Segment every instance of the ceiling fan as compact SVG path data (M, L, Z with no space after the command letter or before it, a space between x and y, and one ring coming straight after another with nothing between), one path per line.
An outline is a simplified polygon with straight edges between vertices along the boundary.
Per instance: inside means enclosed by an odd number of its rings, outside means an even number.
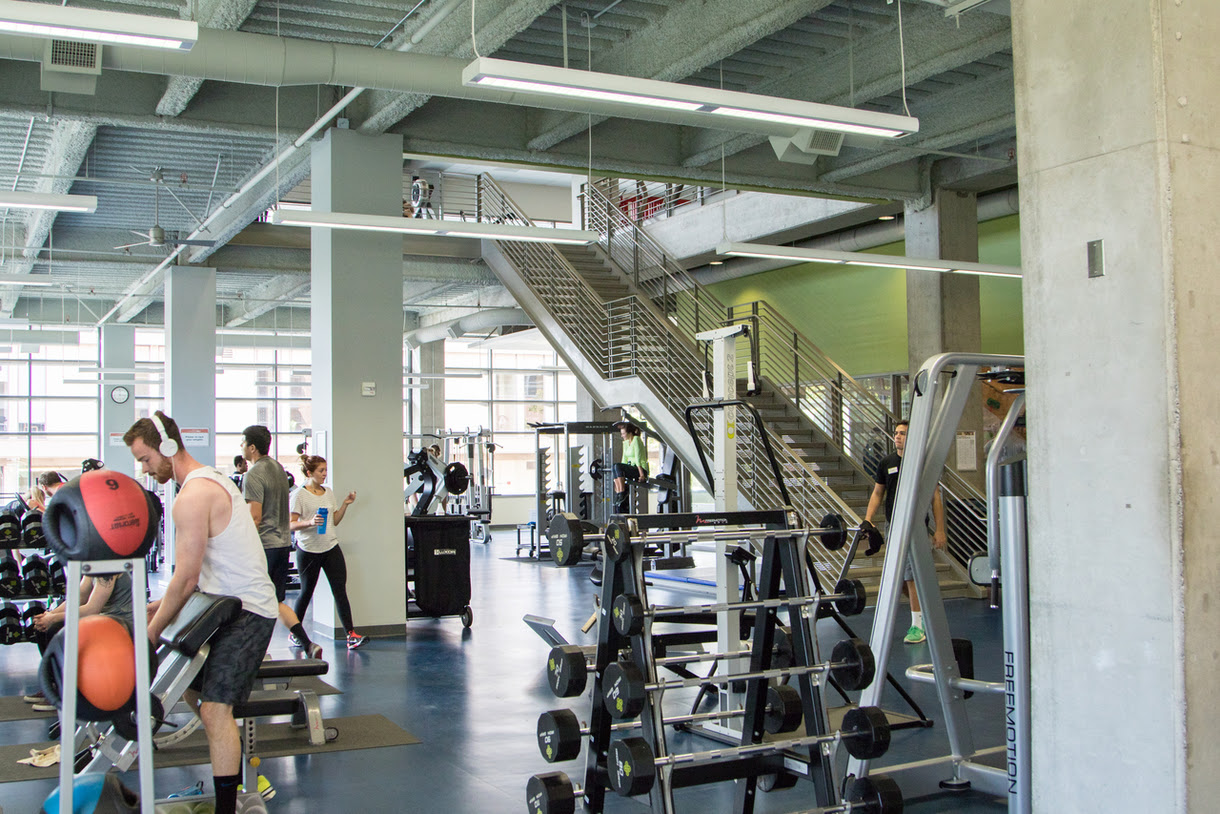
M168 237L165 230L159 225L159 193L163 185L166 190L191 216L202 228L202 222L180 198L165 184L162 167L155 167L149 175L149 180L154 181L154 222L147 232L131 230L132 234L141 237L141 241L115 246L116 250L127 250L139 246L161 247L187 245L211 247L215 245L215 241L209 240Z

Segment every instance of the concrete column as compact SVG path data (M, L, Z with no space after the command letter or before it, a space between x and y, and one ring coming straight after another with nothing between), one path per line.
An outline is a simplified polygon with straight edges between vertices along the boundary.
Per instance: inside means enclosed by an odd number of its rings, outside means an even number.
M187 266L170 266L165 283L165 325L166 347L165 382L165 413L173 418L183 432L189 453L203 464L215 465L216 269Z
M1220 5L1202 0L1115 0L1102 7L1088 0L1013 0L1013 19L1029 411L1029 488L1034 810L1089 812L1210 812L1220 791L1220 742L1214 726L1220 691L1216 676L1220 622L1220 462L1215 435L1217 309L1220 281L1214 270L1214 237L1220 224L1213 200L1220 182L1219 57Z
M115 385L107 382L116 380L130 381L135 377L129 373L106 373L107 369L130 369L135 367L134 343L135 325L108 323L101 328L101 358L102 376L101 421L98 457L112 468L128 473L131 457L121 437L136 419L135 396L135 386L129 384ZM111 395L116 386L121 386L129 396L124 403L118 403Z
M354 490L358 496L338 530L348 565L348 591L357 627L367 634L402 634L406 611L405 552L402 513L402 293L403 279L401 236L314 228L311 249L314 451L328 458L329 480L339 498ZM401 215L402 136L363 136L353 131L333 129L314 147L311 167L314 211ZM322 581L309 611L315 629L327 635L343 635L330 592Z
M979 280L978 276L907 270L908 353L909 369L912 376L929 357L944 352L981 351ZM938 189L933 192L931 205L923 208L908 206L904 215L907 256L921 258L978 261L977 197L973 192ZM952 451L947 462L979 489L983 485L983 404L977 397L965 410L957 431L973 434L974 456L960 461Z
M418 390L420 409L420 430L424 435L441 433L446 429L445 410L445 380L442 378L418 380L427 385L426 389ZM444 340L437 340L421 345L418 350L419 370L420 374L439 375L445 372ZM429 446L436 440L426 437L422 439L424 446Z

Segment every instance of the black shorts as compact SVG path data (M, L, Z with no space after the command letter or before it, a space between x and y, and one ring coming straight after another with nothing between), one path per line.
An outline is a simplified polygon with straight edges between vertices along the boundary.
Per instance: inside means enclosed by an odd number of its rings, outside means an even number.
M263 548L266 557L269 575L275 589L277 600L282 603L285 599L290 567L292 559L291 554L293 550L292 545L278 548Z
M260 664L269 644L276 620L260 616L243 609L233 621L219 629L209 640L210 651L202 669L192 682L191 689L198 692L202 701L233 705L243 702L248 698Z
M644 474L638 466L622 463L615 463L613 467L613 474L615 478L622 478L633 481L638 481L642 479Z

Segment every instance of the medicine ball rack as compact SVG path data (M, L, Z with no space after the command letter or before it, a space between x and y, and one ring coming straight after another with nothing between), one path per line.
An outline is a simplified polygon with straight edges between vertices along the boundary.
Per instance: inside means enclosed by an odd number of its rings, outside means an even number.
M136 675L135 691L137 720L141 814L155 814L155 800L153 792L153 748L150 652L149 647L135 646ZM61 688L60 731L60 755L76 754L75 727L62 725L64 721L73 722L77 719L78 648L80 614L80 590L68 590L65 597L66 606L64 660ZM83 576L100 576L110 574L128 573L132 581L133 640L138 643L148 641L147 616L143 599L147 596L147 580L144 555L137 558L87 561L67 560L67 585L79 585ZM59 814L71 814L74 810L74 761L61 759L59 775Z
M836 775L836 749L840 743L853 752L878 757L889 744L889 727L880 709L864 709L853 717L855 728L831 733L823 689L831 674L851 690L871 684L874 672L872 655L865 643L851 638L839 643L830 662L821 661L812 626L824 604L851 600L852 586L842 596L822 594L808 579L803 555L810 535L826 533L827 529L793 530L790 511L775 510L655 516L614 516L607 530L604 554L606 569L598 615L598 640L592 664L587 667L593 679L589 725L580 732L587 738L584 781L579 789L562 772L534 776L526 786L530 812L572 812L579 796L587 812L603 813L607 787L624 796L647 792L651 811L675 814L674 789L737 779L734 812L753 813L760 779L774 777L790 780L796 764L812 782L816 806L829 812L850 810L880 814L901 809L901 796L888 780L874 776L867 798L857 787L845 788ZM650 529L712 528L720 536L734 526L763 526L740 531L741 538L762 546L756 600L715 609L718 614L754 609L750 650L723 654L700 654L681 661L724 661L728 666L720 676L661 681L658 670L680 660L656 655L653 630L656 624L687 623L700 614L649 605L644 571L644 532ZM729 748L705 753L673 754L667 743L662 703L665 689L731 683L744 688L742 712L717 713L742 720L740 742ZM803 728L768 745L763 733L782 730L767 722L775 706L771 680L783 678L795 682ZM779 610L786 610L790 621L791 663L781 667L774 663L774 645L780 632ZM639 713L638 739L615 737L624 725L615 721ZM632 620L621 618L627 605L634 608ZM571 671L571 665L551 664L549 669ZM619 662L622 654L630 652L630 660ZM746 671L735 669L749 659Z

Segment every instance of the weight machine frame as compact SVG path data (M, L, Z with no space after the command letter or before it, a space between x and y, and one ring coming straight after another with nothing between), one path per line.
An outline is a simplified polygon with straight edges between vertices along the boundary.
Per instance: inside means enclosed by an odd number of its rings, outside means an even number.
M878 674L886 672L902 587L903 563L911 558L932 664L909 668L906 675L912 680L934 683L943 714L951 752L944 756L881 769L900 784L907 799L944 791L975 788L997 796L1010 796L1013 812L1027 812L1028 772L1028 759L1020 766L1020 755L1028 755L1029 730L1028 685L1028 619L1024 529L1024 476L1019 476L1021 494L1006 500L1008 538L1002 549L1007 564L1004 617L1006 670L1011 670L1011 685L962 677L953 650L948 621L929 543L912 544L913 533L923 525L916 520L930 504L980 367L1024 367L1024 357L967 353L946 353L928 358L912 381L913 400L910 425L900 473L878 597L871 643ZM1014 720L1007 733L1014 747L976 748L964 701L968 692L1014 693L1007 703ZM997 466L1001 449L1023 404L1023 396L1012 406L988 457L988 467ZM861 693L860 705L878 705L885 685L876 681ZM848 779L867 777L871 760L851 758L848 764ZM982 758L1005 757L1003 769L982 762Z

